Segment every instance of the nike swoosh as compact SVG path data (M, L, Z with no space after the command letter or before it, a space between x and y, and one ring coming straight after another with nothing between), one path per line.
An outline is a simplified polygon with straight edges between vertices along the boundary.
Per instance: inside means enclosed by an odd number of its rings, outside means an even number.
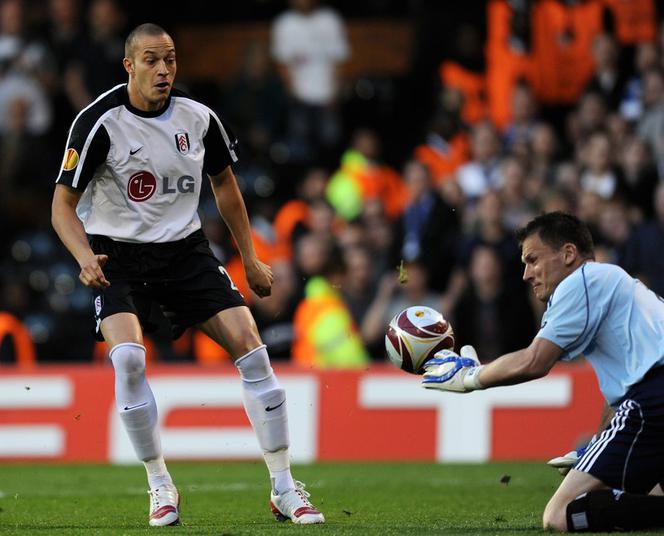
M134 150L130 150L129 154L132 155L136 154L139 151L143 148L142 146Z
M144 403L133 406L125 406L124 409L126 411L135 409L140 407L145 406L149 403L148 402L144 402Z
M284 404L285 402L285 398L281 403L273 407L269 406L268 406L264 409L268 412L272 411L278 408Z

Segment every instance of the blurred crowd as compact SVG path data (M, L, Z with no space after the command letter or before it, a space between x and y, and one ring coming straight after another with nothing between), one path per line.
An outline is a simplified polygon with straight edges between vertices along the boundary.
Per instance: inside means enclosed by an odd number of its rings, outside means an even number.
M353 122L340 67L357 52L350 44L343 10L314 0L292 0L270 23L270 42L248 45L239 70L223 87L211 88L195 80L181 80L181 87L214 107L240 140L240 160L235 170L247 202L259 256L272 265L275 278L272 296L260 300L249 291L234 244L216 210L208 187L201 194L202 224L215 252L245 296L273 358L316 367L362 367L385 358L383 337L390 318L408 305L423 304L439 310L452 322L458 345L473 344L484 361L528 344L536 332L543 309L523 282L519 248L512 233L535 215L556 209L574 213L591 227L599 261L616 263L664 296L664 39L659 5L653 0L493 0L486 3L484 26L458 25L453 53L438 56L432 101L411 145L399 147L398 158L385 152L385 139L394 139L389 118L376 125ZM121 64L128 17L114 0L91 0L83 11L76 0L51 0L29 14L24 0L4 0L0 5L0 252L0 363L34 359L45 362L104 361L105 349L92 338L92 296L78 281L78 268L50 229L50 200L71 119L100 93L127 78ZM147 340L153 361L221 362L228 357L202 334L191 329L173 343L164 326ZM381 88L368 83L353 86L368 102ZM426 99L394 106L428 106Z

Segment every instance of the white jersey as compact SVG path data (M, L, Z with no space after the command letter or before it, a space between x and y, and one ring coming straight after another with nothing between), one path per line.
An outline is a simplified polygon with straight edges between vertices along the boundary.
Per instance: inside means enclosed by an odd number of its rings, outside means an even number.
M55 181L83 192L76 210L87 234L107 236L114 240L137 243L168 242L184 238L201 227L197 211L203 176L218 174L237 159L235 149L238 142L212 110L174 88L165 107L156 112L144 112L133 107L129 102L126 84L122 84L103 94L78 114L71 126L61 172Z

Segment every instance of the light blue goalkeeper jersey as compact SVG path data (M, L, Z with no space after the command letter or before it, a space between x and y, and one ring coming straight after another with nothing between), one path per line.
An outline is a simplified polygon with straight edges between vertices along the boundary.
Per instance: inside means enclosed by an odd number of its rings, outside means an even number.
M592 365L597 376L600 388L607 401L613 405L623 397L631 386L639 382L652 367L664 364L664 301L639 281L633 278L618 266L594 262L587 262L563 280L557 287L550 298L537 337L547 339L563 349L562 360L570 360L583 354Z

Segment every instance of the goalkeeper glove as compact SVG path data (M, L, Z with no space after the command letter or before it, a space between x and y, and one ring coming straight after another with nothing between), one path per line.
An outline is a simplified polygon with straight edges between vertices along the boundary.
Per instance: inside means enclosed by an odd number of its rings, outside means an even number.
M433 358L425 363L425 371L422 381L423 388L457 392L467 392L483 388L479 381L479 373L482 367L479 362L476 352L472 346L466 345L460 349L460 355L450 350L443 350L436 353Z

